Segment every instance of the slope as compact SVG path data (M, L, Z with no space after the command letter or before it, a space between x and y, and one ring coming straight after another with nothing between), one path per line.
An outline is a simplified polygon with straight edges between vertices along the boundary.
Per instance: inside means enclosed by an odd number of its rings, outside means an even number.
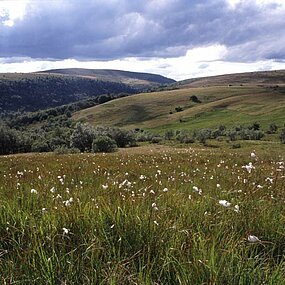
M80 111L74 115L74 119L89 122L93 124L112 125L129 128L141 128L152 129L160 132L169 129L190 129L212 127L222 124L228 125L245 124L252 123L258 121L263 124L269 124L273 122L283 126L285 119L285 88L282 84L278 86L273 86L266 84L263 86L257 81L258 75L244 74L242 78L246 78L246 83L239 76L239 83L234 86L230 84L237 75L227 75L228 79L223 81L220 86L214 86L217 85L216 77L211 81L209 77L207 80L209 86L205 87L189 87L189 81L180 85L180 89L176 90L141 94L115 100L102 105ZM189 98L195 95L202 103L195 103ZM267 83L272 83L272 72L269 72ZM278 82L285 83L285 78L279 77ZM266 78L263 73L263 83Z
M57 74L61 74L66 75L77 76L92 79L96 79L105 81L109 81L123 83L131 86L136 88L143 89L154 87L163 84L170 84L175 82L175 80L167 78L163 76L155 74L145 73L132 72L119 70L99 69L88 69L73 68L69 69L61 69L47 70L40 73Z
M123 93L132 94L137 93L137 90L128 85L122 83L97 80L82 77L72 76L66 76L58 74L25 73L6 73L4 74L0 74L0 113L7 111L36 111L41 109L45 109L71 103L74 102L91 97L96 97L103 94L118 94Z

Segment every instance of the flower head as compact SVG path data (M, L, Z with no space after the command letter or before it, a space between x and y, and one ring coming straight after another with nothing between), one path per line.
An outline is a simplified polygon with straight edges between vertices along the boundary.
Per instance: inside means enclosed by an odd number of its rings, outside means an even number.
M231 203L225 200L219 200L219 204L225 207L230 207L231 205Z

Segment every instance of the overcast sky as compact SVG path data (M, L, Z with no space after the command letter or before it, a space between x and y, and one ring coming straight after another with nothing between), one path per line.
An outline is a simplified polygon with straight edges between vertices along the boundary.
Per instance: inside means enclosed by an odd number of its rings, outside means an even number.
M236 72L281 69L285 69L285 0L110 0L0 0L0 72L26 72L56 68L78 67L89 68L105 68L157 73L179 80L188 78Z

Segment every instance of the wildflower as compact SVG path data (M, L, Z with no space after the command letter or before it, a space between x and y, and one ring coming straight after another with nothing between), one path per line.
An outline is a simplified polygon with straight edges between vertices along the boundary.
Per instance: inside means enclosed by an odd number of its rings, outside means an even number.
M108 187L107 183L106 185L102 185L102 187L104 190L108 188Z
M243 166L241 167L244 168L248 171L249 175L250 174L253 168L254 170L255 168L251 162L248 163L250 164Z
M71 229L68 229L64 227L61 229L63 230L63 234L68 234L70 230Z
M216 187L219 188L222 186L219 184L217 184Z
M250 155L251 157L252 158L256 158L256 154L253 152L252 151Z
M50 190L51 193L55 193L56 190L55 187L52 187Z
M163 191L164 192L168 192L168 188L164 188Z
M219 204L225 207L230 207L231 205L231 203L225 200L219 200Z
M202 190L197 187L198 186L193 186L193 190L199 194L200 196L202 194Z
M159 224L155 219L154 224L158 226Z
M157 211L158 209L157 205L155 204L157 203L152 203L152 208Z
M38 191L35 189L31 189L31 193L34 194L38 194Z
M257 236L253 235L249 235L247 239L248 241L252 243L261 242L261 241Z
M234 207L234 211L238 213L239 213L240 209L238 205L235 205Z

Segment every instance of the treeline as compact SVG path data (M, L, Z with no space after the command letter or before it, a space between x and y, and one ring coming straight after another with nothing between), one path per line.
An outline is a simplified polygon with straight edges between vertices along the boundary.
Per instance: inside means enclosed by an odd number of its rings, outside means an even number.
M102 81L92 79L68 76L40 75L42 76L34 75L36 76L27 78L23 77L18 79L12 80L1 78L0 83L0 113L7 111L35 111L55 107L62 105L68 104L92 97L96 97L103 94L121 94L119 93L133 94L139 91L130 86L122 83Z
M135 146L136 142L135 133L133 132L117 128L103 127L94 127L85 123L75 123L71 120L65 117L54 121L51 121L43 127L31 130L17 130L2 123L0 126L0 155L30 152L52 152L63 153L86 152L108 152L113 151L118 147Z
M228 142L235 142L239 140L260 140L267 135L271 134L275 134L279 138L281 143L285 143L285 124L283 128L279 129L275 123L271 123L267 130L262 130L260 123L256 122L246 126L238 126L227 128L223 125L221 125L216 128L212 129L208 128L202 129L196 129L192 131L184 130L178 130L176 131L168 130L162 138L160 135L160 140L164 139L169 140L174 139L182 143L193 143L198 142L206 146L208 140L225 140ZM234 147L239 147L239 144L235 144L231 145Z
M69 118L71 117L74 112L108 102L117 98L128 96L128 93L120 93L118 94L105 94L98 96L94 98L90 98L78 101L78 102L68 104L35 112L6 112L0 115L0 120L2 120L10 127L18 129L22 127L41 122L64 115Z

